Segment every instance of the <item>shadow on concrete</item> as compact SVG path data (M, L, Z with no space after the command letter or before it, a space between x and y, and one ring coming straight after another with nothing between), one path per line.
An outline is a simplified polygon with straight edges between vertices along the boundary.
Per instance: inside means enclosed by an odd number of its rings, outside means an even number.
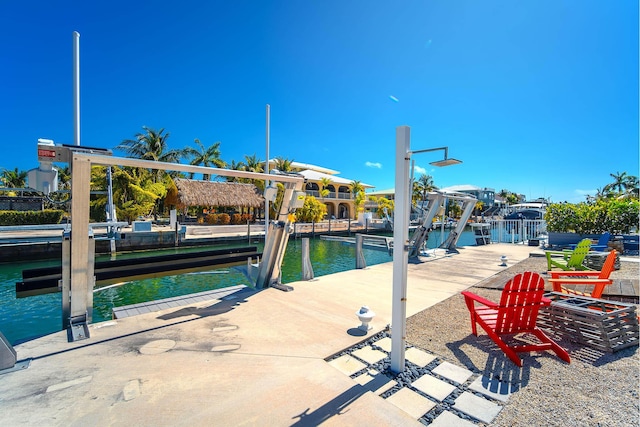
M175 312L165 315L156 317L159 319L166 320L172 320L181 317L196 314L198 317L165 324L157 327L149 328L126 334L124 334L101 340L73 346L70 348L30 358L34 360L44 359L50 357L101 344L144 334L148 332L161 330L168 327L183 324L202 319L204 317L217 315L227 312L231 310L241 303L248 302L247 298L257 293L259 291L243 289L228 295L219 301L210 306L201 308L189 307L179 309Z
M291 419L299 419L290 426L300 427L305 426L316 426L326 421L333 416L343 414L349 411L348 406L370 390L368 388L358 384L353 386L333 399L311 412L309 412L310 408L295 416Z
M352 336L366 336L368 332L361 329L357 327L353 328L351 328L347 330L347 333Z
M206 307L194 307L190 306L181 308L175 311L158 316L157 318L163 320L172 320L182 317L195 315L201 318L222 314L230 311L241 304L247 301L246 297L250 296L256 293L258 291L248 290L244 289L233 293L226 296L216 303Z

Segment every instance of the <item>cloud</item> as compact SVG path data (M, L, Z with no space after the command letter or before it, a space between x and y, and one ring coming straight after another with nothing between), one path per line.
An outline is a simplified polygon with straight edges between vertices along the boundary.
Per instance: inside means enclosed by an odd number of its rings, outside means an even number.
M577 194L583 196L591 195L595 195L597 193L597 189L589 190L576 189L575 192Z
M382 168L382 164L380 163L376 163L367 161L365 164L367 167L380 169Z
M417 165L415 165L414 168L414 174L420 175L424 174L427 174L427 170L424 168Z
M393 101L397 103L398 101L399 103L399 99L396 97L392 95L389 95L389 98Z

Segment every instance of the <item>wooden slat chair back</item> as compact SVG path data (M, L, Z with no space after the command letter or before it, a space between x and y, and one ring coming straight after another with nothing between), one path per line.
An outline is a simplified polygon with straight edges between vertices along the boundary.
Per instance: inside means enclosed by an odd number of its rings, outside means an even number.
M554 271L550 272L551 276L549 280L553 287L553 291L558 292L595 298L601 298L607 286L612 284L613 280L609 277L615 269L617 254L617 250L611 250L608 255L600 271Z
M547 259L547 270L550 271L555 267L559 268L566 271L575 270L591 270L583 265L584 260L590 249L591 243L590 239L583 239L576 247L573 251L544 251Z
M522 366L522 361L516 353L535 351L552 350L563 360L570 362L569 354L536 326L536 322L540 308L550 304L550 300L543 297L544 289L544 280L538 273L526 272L517 275L505 285L499 304L467 291L462 292L471 316L472 333L477 336L476 324L480 325L489 336L516 365ZM512 336L521 333L530 333L536 336L541 343L518 346L510 346L501 337Z
M538 312L541 305L544 291L544 281L539 275L528 272L524 274L516 276L506 284L501 297L496 323L495 331L499 334L513 334L525 331L529 331L535 327Z

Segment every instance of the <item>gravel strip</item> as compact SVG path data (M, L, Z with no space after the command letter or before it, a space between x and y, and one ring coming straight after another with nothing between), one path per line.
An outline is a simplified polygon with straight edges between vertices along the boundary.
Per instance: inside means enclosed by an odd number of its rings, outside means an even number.
M621 426L639 425L640 416L639 403L640 370L638 360L638 347L634 346L612 353L604 353L582 345L559 339L558 343L570 353L572 360L571 364L567 364L550 352L521 353L523 368L517 368L479 327L479 337L471 335L469 314L462 296L458 294L409 318L407 322L407 343L436 355L444 360L464 366L471 371L512 383L517 388L491 426ZM496 282L505 282L519 272L526 271L545 272L546 258L531 257L478 284L471 291L494 301L499 300L501 289L492 289ZM623 278L638 279L638 262L622 262L621 269L612 274L612 278Z

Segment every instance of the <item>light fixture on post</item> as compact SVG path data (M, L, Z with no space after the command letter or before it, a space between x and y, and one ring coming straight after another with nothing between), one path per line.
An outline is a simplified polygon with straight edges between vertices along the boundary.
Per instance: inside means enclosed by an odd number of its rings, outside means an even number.
M410 196L410 169L409 165L412 154L444 150L444 159L429 163L439 167L462 163L459 159L448 158L448 147L443 147L413 151L410 151L410 126L398 126L396 130L396 162L395 185L394 230L392 312L391 336L392 341L390 369L396 373L404 372L405 362L406 320L407 282L409 211L411 201Z
M448 158L448 147L437 147L439 148L423 149L424 150L410 151L409 154L410 156L414 154L444 150L444 159L432 162L429 163L434 166L441 167L453 165L462 163L462 161L452 158Z

